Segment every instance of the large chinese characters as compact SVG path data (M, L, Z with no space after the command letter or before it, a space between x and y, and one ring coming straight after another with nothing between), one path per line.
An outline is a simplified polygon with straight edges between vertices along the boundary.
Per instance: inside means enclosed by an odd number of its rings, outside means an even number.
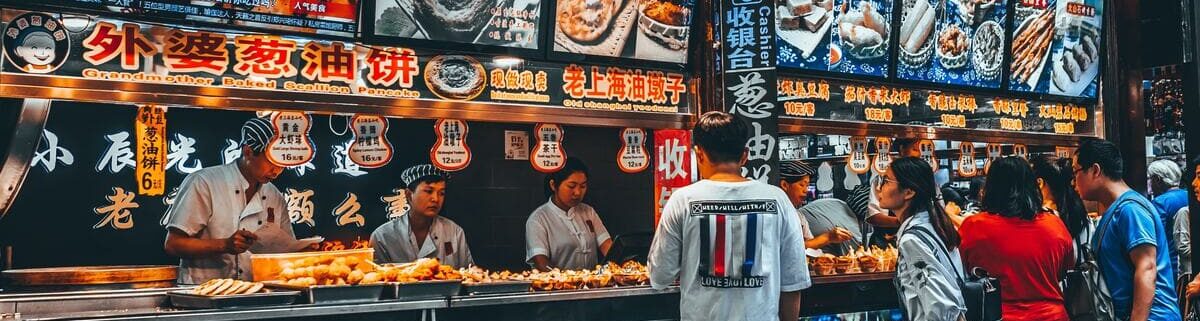
M775 55L774 0L721 0L714 16L720 27L718 36L720 61L714 70L722 76L721 88L725 89L722 97L724 109L750 124L750 137L747 143L748 155L742 173L745 177L766 182L776 181L778 174L774 169L778 161L776 156L778 111L777 104L777 85L775 67Z

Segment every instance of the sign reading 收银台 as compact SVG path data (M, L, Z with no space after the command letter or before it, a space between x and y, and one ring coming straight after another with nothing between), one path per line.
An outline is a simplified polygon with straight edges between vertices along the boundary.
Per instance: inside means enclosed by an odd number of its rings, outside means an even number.
M531 61L516 64L484 55L446 55L407 48L264 34L233 33L100 18L81 30L66 30L57 14L3 9L0 19L3 24L6 60L1 70L6 74L37 75L59 78L77 78L139 84L160 84L215 88L227 88L409 100L491 102L547 107L629 112L679 114L689 112L687 78L683 72L637 67L598 66Z
M722 0L713 2L714 28L719 46L716 52L720 64L711 67L720 78L719 85L723 90L721 107L736 117L743 119L750 126L747 161L743 168L743 176L765 182L778 182L777 164L778 118L781 112L777 104L775 30L775 0Z

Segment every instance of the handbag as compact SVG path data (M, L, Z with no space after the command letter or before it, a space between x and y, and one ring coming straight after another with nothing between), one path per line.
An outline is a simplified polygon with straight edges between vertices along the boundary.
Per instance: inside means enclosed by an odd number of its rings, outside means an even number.
M966 279L959 275L960 270L954 262L944 244L933 232L921 226L914 226L909 229L915 232L919 240L931 248L938 248L950 264L958 283L967 310L964 316L967 321L999 321L1003 319L1001 289L999 280L988 275L986 271L980 268L974 268L968 273ZM930 238L938 240L936 245ZM907 318L907 311L904 312Z
M1074 240L1078 250L1076 267L1066 273L1063 286L1063 292L1064 304L1071 321L1118 321L1112 302L1111 295L1103 278L1103 274L1091 249ZM1098 234L1097 249L1102 244L1108 225L1112 221L1111 217L1100 227ZM1116 206L1123 205L1127 200Z

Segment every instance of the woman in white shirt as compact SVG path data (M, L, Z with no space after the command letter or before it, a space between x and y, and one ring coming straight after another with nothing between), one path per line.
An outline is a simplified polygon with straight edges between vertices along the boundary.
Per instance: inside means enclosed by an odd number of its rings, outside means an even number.
M553 268L578 270L593 268L598 264L599 258L605 256L612 245L610 236L595 210L589 205L582 203L588 189L588 170L585 164L577 158L568 158L562 169L547 176L545 182L546 193L549 197L549 201L532 212L526 224L527 263L541 271L548 271Z
M898 248L899 254L896 282L902 308L909 320L948 321L959 321L967 310L959 285L962 265L958 248L960 239L952 222L935 197L937 190L930 165L920 158L904 157L894 161L875 187L880 206L895 213L900 220L898 236Z

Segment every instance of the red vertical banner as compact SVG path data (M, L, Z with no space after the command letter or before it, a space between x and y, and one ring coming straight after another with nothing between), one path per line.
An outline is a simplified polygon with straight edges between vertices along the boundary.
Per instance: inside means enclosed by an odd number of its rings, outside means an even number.
M693 166L690 131L676 129L654 130L654 142L655 164L654 168L655 202L654 226L657 227L664 206L674 190L688 185L697 179L695 172L692 170Z

